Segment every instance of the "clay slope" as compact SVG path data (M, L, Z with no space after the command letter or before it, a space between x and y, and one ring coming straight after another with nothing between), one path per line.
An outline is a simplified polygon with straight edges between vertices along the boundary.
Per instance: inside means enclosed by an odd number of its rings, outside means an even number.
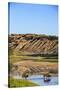
M30 34L12 34L10 35L9 36L9 48L13 48L17 53L17 51L21 51L32 52L38 54L58 54L58 37L56 36L48 36L44 35Z
M39 73L41 74L43 71L43 73L46 72L44 73L48 72L57 74L58 72L58 67L57 63L53 63L45 62L47 63L40 62L26 61L19 61L21 62L17 62L12 65L14 65L14 69L12 69L12 72L17 71L15 72L20 72L22 74L27 71L31 73L36 73L34 74ZM16 71L16 66L18 66L17 70ZM47 68L47 66L48 66L48 67Z

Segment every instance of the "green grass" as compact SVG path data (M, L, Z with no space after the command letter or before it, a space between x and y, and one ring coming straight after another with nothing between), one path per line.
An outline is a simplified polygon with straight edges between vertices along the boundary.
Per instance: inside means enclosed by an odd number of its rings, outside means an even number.
M8 82L8 86L9 88L18 87L24 87L28 86L26 87L31 86L38 86L38 85L30 81L26 80L21 80L23 79L19 80L11 78L10 79Z
M42 62L58 62L58 56L52 56L54 55L48 56L50 55L46 56L39 56L41 55L37 56L30 56L28 55L33 55L33 53L21 51L19 52L14 52L13 50L9 50L9 59L11 63L12 63L20 61L29 60Z
M10 62L14 63L15 62L27 60L37 61L44 62L58 62L58 58L54 57L43 57L37 56L39 57L29 56L24 56L20 55L22 56L13 55L9 56L9 58Z

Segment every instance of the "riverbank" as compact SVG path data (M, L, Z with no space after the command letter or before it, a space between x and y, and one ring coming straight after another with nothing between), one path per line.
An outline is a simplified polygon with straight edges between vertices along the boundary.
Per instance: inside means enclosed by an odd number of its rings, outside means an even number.
M23 53L25 52L22 52L24 55L21 54L20 56L13 54L12 53L9 57L9 77L11 72L11 77L13 77L13 78L9 80L9 82L10 86L8 87L23 87L27 86L25 87L31 86L35 86L40 85L38 86L51 85L57 85L58 83L58 58L55 56L51 57L53 56L49 57L47 57L43 56L45 57L37 56L29 56L28 54L28 56ZM52 76L51 77L50 83L49 81L47 84L44 82L44 77L41 78L40 76L45 74Z
M24 80L20 79L15 79L10 77L8 82L8 86L9 88L20 87L24 87L28 86L26 87L34 86L38 86L38 84L34 83L29 80L26 80L22 79Z

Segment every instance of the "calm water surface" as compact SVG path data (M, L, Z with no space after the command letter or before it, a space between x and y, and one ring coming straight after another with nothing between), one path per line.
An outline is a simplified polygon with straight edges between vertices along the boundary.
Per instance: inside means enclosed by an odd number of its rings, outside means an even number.
M50 81L48 82L44 82L44 78L43 75L34 75L30 76L26 79L29 80L30 80L35 83L41 86L54 85L58 85L58 78L59 77L55 76L50 77ZM17 75L18 76L14 76L14 78L19 79L23 79L21 77Z
M43 75L35 75L31 76L27 79L30 80L35 83L37 83L37 84L42 86L53 85L58 85L58 78L59 77L55 76L50 77L50 81L48 82L44 82L44 80Z

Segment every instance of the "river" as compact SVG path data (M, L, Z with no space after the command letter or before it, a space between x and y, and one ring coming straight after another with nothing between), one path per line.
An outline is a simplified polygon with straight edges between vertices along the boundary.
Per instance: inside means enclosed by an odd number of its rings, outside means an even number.
M27 80L29 80L41 86L43 86L54 85L58 85L58 76L52 76L50 77L50 81L46 82L45 83L43 75L32 75L28 77ZM16 79L23 79L21 77L17 75L18 76L12 76Z
M58 78L59 77L55 76L50 77L50 81L46 82L44 80L43 75L34 75L27 78L27 79L32 81L32 82L36 83L41 86L54 85L58 85Z

